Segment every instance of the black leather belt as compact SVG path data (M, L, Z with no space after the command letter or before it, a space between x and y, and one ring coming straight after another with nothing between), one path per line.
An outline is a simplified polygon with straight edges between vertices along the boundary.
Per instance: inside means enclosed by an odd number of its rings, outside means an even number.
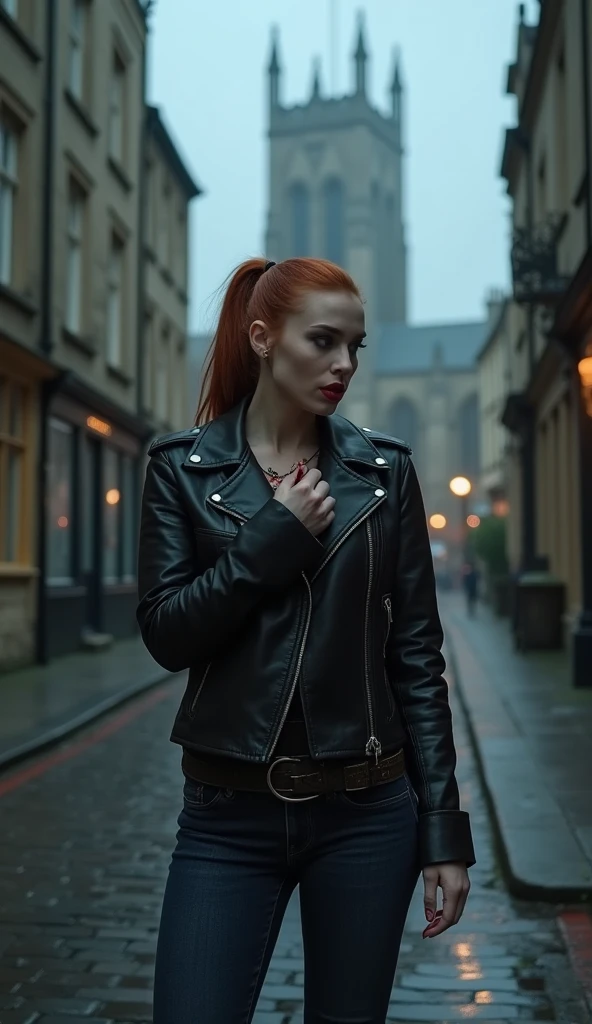
M227 758L202 758L184 749L182 760L183 773L194 781L222 788L259 792L271 791L279 799L290 802L314 799L323 793L358 790L380 785L400 778L405 772L404 754L402 750L374 761L355 762L331 761L317 762L307 757L298 758L282 757L276 759L269 765L248 763Z

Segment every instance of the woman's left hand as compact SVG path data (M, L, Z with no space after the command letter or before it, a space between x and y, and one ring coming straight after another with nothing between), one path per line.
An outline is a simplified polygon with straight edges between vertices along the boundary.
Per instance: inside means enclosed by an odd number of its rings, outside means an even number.
M470 884L466 864L459 862L433 864L423 869L425 915L429 923L423 933L424 938L435 937L458 923L463 913L470 889ZM437 890L439 886L442 891L442 910L437 910Z

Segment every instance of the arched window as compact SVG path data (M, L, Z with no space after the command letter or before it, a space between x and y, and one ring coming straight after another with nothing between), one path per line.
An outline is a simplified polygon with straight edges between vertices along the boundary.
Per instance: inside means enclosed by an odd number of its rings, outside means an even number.
M344 190L342 182L336 178L329 178L323 187L324 225L325 230L324 249L326 258L339 265L344 267L345 259L344 203Z
M394 436L406 442L417 456L420 432L419 418L415 404L409 399L404 396L395 400L392 406L389 421L389 433Z
M310 197L308 188L303 183L295 183L290 187L289 196L290 224L290 255L294 257L310 256Z
M468 396L460 406L458 419L460 440L461 470L468 478L474 478L478 475L480 468L480 423L478 394L474 393Z

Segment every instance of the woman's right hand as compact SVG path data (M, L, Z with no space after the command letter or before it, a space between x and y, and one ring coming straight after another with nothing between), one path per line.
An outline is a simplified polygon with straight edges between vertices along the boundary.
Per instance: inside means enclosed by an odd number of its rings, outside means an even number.
M335 515L334 511L335 501L329 494L329 484L322 479L319 469L311 469L306 471L301 480L296 484L297 469L280 484L273 497L291 511L303 524L313 536L317 537L327 529L333 520Z

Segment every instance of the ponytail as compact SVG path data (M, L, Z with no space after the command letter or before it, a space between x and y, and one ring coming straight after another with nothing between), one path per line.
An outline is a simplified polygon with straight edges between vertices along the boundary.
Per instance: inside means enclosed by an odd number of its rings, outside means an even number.
M247 312L254 289L266 266L266 260L253 258L240 265L231 277L223 302L216 331L207 356L195 424L201 424L232 408L255 389L258 376L258 359L250 345Z
M250 343L249 328L255 320L262 320L271 331L277 331L282 325L287 315L296 311L303 294L310 291L346 291L360 297L359 291L349 274L337 265L328 261L309 258L292 258L276 264L261 258L252 258L241 264L231 277L223 302L217 328L206 359L204 375L195 422L200 425L223 414L256 390L259 372L259 360Z

